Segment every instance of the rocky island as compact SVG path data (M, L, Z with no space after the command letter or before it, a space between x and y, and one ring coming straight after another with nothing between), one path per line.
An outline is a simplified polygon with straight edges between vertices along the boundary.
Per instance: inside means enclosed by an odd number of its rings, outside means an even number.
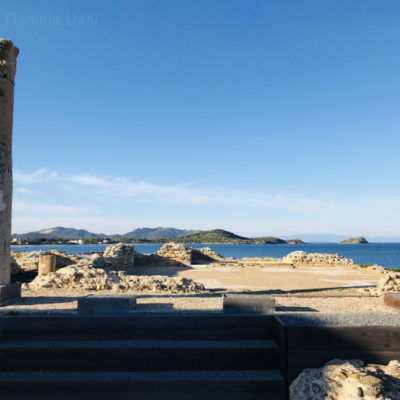
M353 237L348 239L347 239L340 242L340 244L368 244L368 241L363 237Z

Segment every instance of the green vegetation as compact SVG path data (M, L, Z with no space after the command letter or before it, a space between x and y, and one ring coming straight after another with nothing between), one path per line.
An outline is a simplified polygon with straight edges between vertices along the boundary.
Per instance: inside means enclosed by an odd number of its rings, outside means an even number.
M148 234L151 237L139 238L130 236L132 232L126 235L100 235L89 237L91 235L95 235L82 230L77 230L69 228L51 228L51 229L35 232L30 236L30 234L18 235L13 236L13 244L19 244L17 241L24 245L45 245L68 244L111 244L115 243L148 244L161 244L169 242L188 244L287 244L299 244L303 243L300 239L289 240L285 240L270 236L266 237L250 238L240 236L226 230L218 229L203 231L184 231L171 228L154 228L151 232L147 232L148 228L141 228L139 233L144 236ZM68 237L51 237L55 230L58 234L61 230L68 231ZM163 235L170 235L167 237L152 237L155 231ZM170 237L180 232L194 232L185 235ZM76 236L71 236L74 232L79 234ZM81 236L82 231L86 237Z
M251 239L252 243L257 244L284 244L288 242L285 240L274 237L261 237L257 238Z
M179 243L208 243L210 244L215 243L246 243L250 241L250 239L245 237L239 236L231 232L220 229L214 229L216 230L203 231L189 235L173 239L174 242Z
M353 237L348 239L347 239L340 242L340 244L366 244L369 242L363 237Z

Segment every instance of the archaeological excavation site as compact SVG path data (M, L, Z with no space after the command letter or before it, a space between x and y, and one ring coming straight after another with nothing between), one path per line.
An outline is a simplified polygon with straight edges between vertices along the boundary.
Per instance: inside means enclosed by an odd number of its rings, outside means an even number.
M0 388L0 397L5 400L52 399L102 399L245 400L400 399L400 273L375 264L363 265L337 254L311 253L294 250L282 257L225 257L210 247L170 241L161 244L155 253L143 253L130 243L108 243L97 251L78 254L57 249L35 250L10 248L13 186L12 155L14 93L18 48L9 39L0 39Z

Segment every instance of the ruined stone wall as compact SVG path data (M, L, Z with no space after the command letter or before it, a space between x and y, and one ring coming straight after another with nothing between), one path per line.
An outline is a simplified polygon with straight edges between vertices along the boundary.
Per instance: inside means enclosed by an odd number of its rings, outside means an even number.
M192 252L190 248L186 248L183 244L178 244L171 242L164 245L156 254L160 256L186 265L191 265L192 259Z
M69 265L75 264L79 262L80 258L77 256L69 254L55 250L51 250L47 252L39 251L27 252L15 251L11 252L11 274L15 274L24 271L37 271L39 262L39 256L46 253L51 254L56 256L56 267L57 269L65 267Z
M353 260L345 258L337 254L310 253L308 253L301 251L295 251L290 253L286 256L282 258L282 262L292 264L298 267L314 267L318 266L325 267L329 266L336 267L356 268L359 266Z

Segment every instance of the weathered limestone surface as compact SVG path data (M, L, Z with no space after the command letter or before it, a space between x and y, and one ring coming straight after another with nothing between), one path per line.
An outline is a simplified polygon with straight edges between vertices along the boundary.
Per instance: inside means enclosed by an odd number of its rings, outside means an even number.
M45 275L39 275L27 286L32 289L50 288L71 289L81 289L97 291L101 291L124 292L130 290L140 292L156 292L179 293L185 293L198 292L204 290L204 286L202 284L186 278L172 278L165 276L142 276L128 275L123 271L108 271L103 269L77 265L73 265L60 269L56 272Z
M191 247L192 255L192 264L204 264L211 263L211 262L224 260L224 258L219 254L210 248L208 247L203 247L199 249L192 249Z
M107 247L103 253L103 257L108 264L113 267L124 268L128 268L133 267L135 255L134 246L122 244L112 245Z
M357 360L344 361L342 360L332 360L323 367L318 369L306 369L293 382L290 387L290 400L323 400L328 399L357 400L393 400L400 399L400 363L396 360L391 361L388 365L379 365L371 364L365 365L363 361Z
M386 271L383 275L378 282L376 288L369 288L365 290L371 294L380 296L386 293L395 293L400 292L400 273Z
M100 254L92 254L90 257L81 259L76 263L78 266L82 266L96 268L106 268L110 266L111 264Z
M178 244L171 242L164 245L156 254L160 256L186 265L191 265L192 259L192 253L191 249L187 248L182 244Z
M11 274L15 274L24 271L31 271L38 270L39 259L40 255L45 254L43 251L23 252L16 251L11 253ZM69 265L78 263L81 259L77 256L69 254L55 250L51 250L45 253L57 256L56 257L56 269L64 267Z
M357 269L360 268L360 265L356 263L351 259L348 259L338 254L310 253L302 251L295 251L290 253L286 256L282 258L282 262L292 264L297 267L337 267ZM377 265L373 265L362 269L365 270L378 271L382 271L385 269L382 267Z
M8 285L10 282L10 267L11 263L10 252L11 228L12 190L12 135L13 117L14 95L14 82L16 70L16 60L19 50L13 45L12 41L5 39L0 39L0 285Z

